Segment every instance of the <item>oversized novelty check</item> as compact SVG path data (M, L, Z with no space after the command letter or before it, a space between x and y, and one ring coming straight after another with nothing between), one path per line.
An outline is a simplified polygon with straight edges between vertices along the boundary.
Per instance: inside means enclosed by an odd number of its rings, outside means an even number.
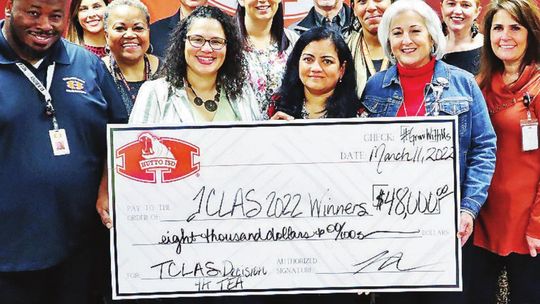
M109 126L109 182L111 210L114 222L111 236L113 295L115 299L165 297L300 293L334 293L361 290L461 290L460 247L456 237L459 207L458 123L454 118L430 118L426 119L370 119L332 120L172 126Z

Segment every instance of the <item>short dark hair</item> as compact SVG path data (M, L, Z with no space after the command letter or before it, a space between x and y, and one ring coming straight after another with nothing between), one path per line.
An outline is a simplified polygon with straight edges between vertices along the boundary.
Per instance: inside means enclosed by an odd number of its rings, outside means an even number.
M338 82L332 96L327 100L326 109L328 118L343 118L356 116L357 111L359 107L359 101L356 92L356 80L354 62L350 50L340 34L334 30L327 27L315 27L302 34L296 43L288 59L285 73L283 77L282 84L278 91L276 101L276 110L284 112L296 118L301 118L304 99L304 86L299 77L299 63L302 52L308 44L314 41L328 40L332 42L336 49L340 65L345 64L345 70L340 82Z
M222 26L225 34L226 44L226 55L223 64L219 70L217 80L225 90L228 96L234 99L241 95L242 89L246 78L245 67L246 65L242 50L242 42L239 36L237 27L233 19L216 7L210 6L200 6L178 24L171 34L170 43L166 53L164 66L161 74L173 87L180 88L184 87L184 79L187 75L187 64L185 56L185 51L186 37L193 20L201 18L217 20Z
M540 14L538 6L535 1L525 0L496 0L492 1L484 18L484 25L483 29L484 35L484 46L482 50L479 77L479 85L482 89L491 85L492 76L496 73L504 70L503 62L495 55L491 46L491 39L490 34L491 28L495 14L500 10L504 10L510 14L519 24L527 29L528 33L526 50L520 66L520 71L533 62L540 62Z

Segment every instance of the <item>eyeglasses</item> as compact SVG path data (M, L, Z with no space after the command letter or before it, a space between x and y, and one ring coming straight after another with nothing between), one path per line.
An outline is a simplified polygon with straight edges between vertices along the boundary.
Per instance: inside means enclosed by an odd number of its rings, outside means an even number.
M199 35L189 35L191 36L187 36L187 39L191 45L195 48L202 48L206 42L208 42L213 51L220 50L226 45L226 39L215 37L208 39L205 38Z

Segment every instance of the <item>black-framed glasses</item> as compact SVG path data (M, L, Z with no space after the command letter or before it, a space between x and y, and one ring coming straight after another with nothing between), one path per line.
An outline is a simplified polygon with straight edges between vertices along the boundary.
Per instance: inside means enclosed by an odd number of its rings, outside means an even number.
M213 51L220 50L226 45L226 39L215 37L208 39L204 38L203 36L197 35L188 35L187 39L191 45L195 48L201 48L205 45L204 44L208 42Z

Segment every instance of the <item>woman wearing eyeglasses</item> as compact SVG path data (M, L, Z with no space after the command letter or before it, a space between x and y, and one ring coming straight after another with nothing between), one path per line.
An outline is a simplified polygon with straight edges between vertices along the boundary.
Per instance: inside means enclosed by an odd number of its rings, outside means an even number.
M163 77L153 81L146 82L141 88L137 97L130 119L130 123L165 123L225 121L246 121L257 120L261 116L255 99L251 90L243 88L246 78L244 67L245 62L242 51L242 44L233 20L218 8L207 6L201 6L192 12L174 31L171 37L171 45L164 64Z
M196 9L177 26L171 36L171 47L166 55L164 67L161 73L163 77L146 83L141 87L128 123L197 123L217 121L248 121L259 120L261 116L257 102L248 84L244 87L246 81L245 62L242 51L242 45L234 20L216 7L202 6ZM214 298L149 300L139 303L150 303L233 304L256 304L261 303L257 296L247 297L219 297Z

